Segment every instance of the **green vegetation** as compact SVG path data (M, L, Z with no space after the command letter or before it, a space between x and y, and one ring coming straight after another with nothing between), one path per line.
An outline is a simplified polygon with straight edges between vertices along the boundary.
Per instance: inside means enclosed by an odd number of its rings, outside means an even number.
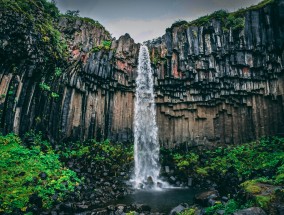
M201 151L197 149L193 150L189 153L179 153L174 150L161 150L163 162L174 163L176 170L176 174L182 177L186 180L189 176L194 176L196 179L205 181L210 180L217 184L219 190L224 195L233 194L235 189L243 189L248 196L230 200L227 204L217 204L211 207L207 208L206 214L214 214L218 210L225 210L227 214L231 214L233 211L251 206L259 206L267 210L272 200L277 199L284 200L284 192L283 188L284 182L283 178L284 172L284 138L274 137L270 138L263 138L259 141L240 145L227 146L219 147L209 151ZM248 199L248 201L243 202L243 199ZM275 190L277 187L277 193Z
M185 210L182 212L178 214L181 215L195 215L197 214L195 213L200 214L198 213L197 212L198 209L196 208L190 208Z
M43 82L44 83L40 83L39 86L41 90L46 91L50 91L50 86Z
M235 12L231 13L229 13L225 10L221 10L211 13L213 14L203 16L197 19L190 22L188 22L184 20L179 20L174 23L171 27L171 28L184 26L184 27L195 26L203 26L209 24L213 19L221 21L223 31L225 32L229 31L230 27L233 31L237 31L243 29L245 24L245 20L244 16L247 11L253 10L257 10L264 7L269 4L271 4L275 2L275 0L263 0L263 1L256 5L243 9L241 9Z
M254 205L252 201L248 201L244 204L243 204L239 201L232 199L225 204L221 204L221 202L218 203L213 206L206 208L205 213L207 215L216 215L218 210L224 210L224 215L230 215L239 210L247 208L254 206Z
M7 61L12 66L11 70L17 73L17 69L13 66L18 64L17 59L25 60L29 61L31 58L31 53L39 59L36 70L38 71L38 77L41 77L45 75L52 75L56 64L60 65L66 60L68 55L67 44L64 38L62 38L61 34L57 28L57 21L60 16L59 11L55 4L46 0L1 0L0 5L7 23L9 24L3 33L8 37L13 38L16 36L17 40L8 43L8 44L1 54L7 57L12 49L16 54ZM31 49L28 46L27 38L33 38L32 42L37 44L32 44L34 49L28 52L26 51ZM21 34L15 35L15 32L21 32ZM21 21L22 24L16 24Z
M73 10L75 11L69 10L67 10L65 14L65 15L75 17L79 17L79 15L80 11L78 10Z
M56 92L51 92L51 87L45 83L43 82L39 84L40 89L43 91L50 92L50 97L53 98L59 98L59 94L55 93Z
M4 136L0 136L0 149L1 153L0 158L0 212L11 213L16 213L20 211L20 213L28 212L30 208L35 205L40 209L46 209L51 208L54 202L63 202L79 183L83 183L84 179L79 179L74 172L64 167L64 162L73 159L85 159L89 162L95 162L99 166L104 166L116 174L118 173L121 166L130 163L133 159L133 146L128 147L122 144L114 144L107 140L100 142L93 140L84 142L68 143L63 143L55 150L49 142L42 139L42 134L31 131L25 135L25 142L23 142L16 135L12 134ZM41 121L40 117L36 117L36 121ZM32 199L37 198L36 202Z
M111 49L112 41L105 40L104 42L103 40L101 44L97 46L95 45L92 50L93 52L97 52L101 50L104 50L109 51Z
M61 157L65 159L74 158L78 158L83 156L91 158L97 162L102 162L106 164L112 165L114 166L118 164L124 164L128 163L133 160L133 146L128 147L122 144L117 143L115 144L111 143L108 139L102 142L98 142L94 140L90 140L82 143L81 142L69 143L65 143L68 145L62 144L61 147L62 147L58 152ZM114 165L113 161L119 162Z
M259 141L237 146L219 147L214 150L203 152L189 153L183 154L170 151L173 161L182 173L186 170L192 174L195 173L200 174L200 176L209 176L218 178L223 177L232 169L236 170L238 177L241 177L245 179L259 178L263 181L265 176L266 178L265 171L270 170L273 176L267 176L267 181L273 184L283 184L284 162L284 138L272 137L274 138L263 138ZM206 160L201 158L206 157ZM203 156L199 155L203 154Z
M51 94L52 99L53 98L59 98L59 95L57 93L53 92Z
M19 138L13 134L11 134L4 136L0 136L0 152L1 150L0 161L0 212L4 212L8 213L18 210L24 212L35 203L31 199L37 197L37 206L44 208L50 208L55 200L62 201L68 193L74 190L74 188L80 181L74 172L64 167L59 160L59 156L54 153L48 142L42 140L40 136L36 136L32 145L28 148L24 146ZM43 152L42 148L46 149ZM51 198L56 195L56 198Z
M252 181L247 181L242 184L243 188L244 186L245 191L246 191L252 194L257 194L261 193L262 190L260 186L258 186L256 181L254 180L250 180Z
M55 76L57 77L61 76L62 72L61 68L57 67L55 69Z

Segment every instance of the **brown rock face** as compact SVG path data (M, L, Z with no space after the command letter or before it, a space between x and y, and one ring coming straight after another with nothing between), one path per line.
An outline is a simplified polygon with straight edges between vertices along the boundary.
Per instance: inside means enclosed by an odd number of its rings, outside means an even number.
M245 25L243 29L224 31L221 21L213 20L204 26L174 27L167 30L165 35L155 40L146 42L150 52L154 72L157 109L157 117L160 145L170 147L183 143L192 144L241 143L256 139L264 135L275 135L284 131L284 103L283 99L284 89L284 46L283 48L284 32L283 0L258 10L248 11L245 16ZM93 139L101 140L108 138L115 141L133 141L133 121L135 82L137 71L139 44L135 44L132 38L127 34L115 40L101 27L82 19L60 18L57 27L67 42L69 53L68 61L61 65L62 75L51 77L48 72L39 77L42 67L37 66L44 61L44 49L35 48L40 36L31 33L30 26L23 26L24 18L7 11L0 13L2 30L0 40L1 48L12 55L13 47L17 46L17 50L28 50L17 52L15 66L1 54L0 69L0 105L1 131L5 133L14 132L22 135L31 129L40 130L53 141ZM25 36L22 41L14 41L11 29ZM50 86L50 90L44 90L38 85L44 81ZM109 47L105 41L112 41ZM50 92L58 93L58 97Z

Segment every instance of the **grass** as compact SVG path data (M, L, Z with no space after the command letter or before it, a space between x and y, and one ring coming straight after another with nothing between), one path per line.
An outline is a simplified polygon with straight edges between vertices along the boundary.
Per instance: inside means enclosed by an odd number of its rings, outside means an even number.
M273 199L277 199L284 200L284 192L283 188L284 182L284 138L275 137L263 138L258 141L240 145L234 145L218 147L209 151L195 149L188 153L179 151L162 149L162 160L169 165L174 164L176 170L175 174L178 175L186 180L190 176L203 181L209 180L218 185L218 190L224 193L221 195L229 195L234 194L235 188L239 190L242 188L248 196L237 199L231 199L229 203L225 204L220 204L207 208L206 214L214 214L218 210L225 210L225 214L231 214L234 210L241 209L251 206L258 206L268 210L270 203ZM273 190L268 192L271 187L274 188L280 187L277 192ZM234 176L235 180L234 184L230 183Z
M213 19L221 21L223 32L227 32L231 27L233 31L237 31L243 29L244 27L245 20L244 16L247 11L254 10L258 10L266 6L275 2L277 0L263 0L263 1L256 5L251 6L247 8L243 8L237 11L230 13L229 13L225 10L220 10L216 11L211 14L203 16L197 19L190 22L188 22L184 20L179 20L174 23L171 27L172 30L175 27L186 27L186 28L190 26L203 26L209 24Z
M242 185L244 188L246 192L253 194L260 194L262 190L260 186L258 186L257 182L254 180L250 180L252 181L247 181L242 184Z
M13 134L10 134L5 136L0 136L0 149L1 153L0 158L0 212L11 213L15 212L19 210L23 212L27 211L29 207L32 207L34 203L30 201L35 195L38 200L36 205L45 209L50 208L55 200L59 201L63 201L67 193L73 191L75 187L80 181L75 172L65 168L59 160L59 156L49 147L49 143L38 138L35 145L28 148L22 145L20 138ZM45 145L46 149L44 153L42 150L40 145ZM57 194L57 199L51 198Z

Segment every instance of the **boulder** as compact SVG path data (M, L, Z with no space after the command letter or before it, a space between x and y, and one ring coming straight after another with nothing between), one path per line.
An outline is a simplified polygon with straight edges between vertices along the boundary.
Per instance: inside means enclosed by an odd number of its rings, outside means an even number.
M249 208L237 211L238 212L233 213L233 215L267 215L265 211L262 209L258 207L253 207Z
M214 190L210 191L207 191L200 193L196 195L195 194L194 202L197 204L204 206L212 206L213 199L215 203L215 201L219 196L219 195L218 191Z
M170 211L170 215L174 215L178 214L182 212L186 209L188 208L188 204L184 203L181 203L181 204L177 206Z

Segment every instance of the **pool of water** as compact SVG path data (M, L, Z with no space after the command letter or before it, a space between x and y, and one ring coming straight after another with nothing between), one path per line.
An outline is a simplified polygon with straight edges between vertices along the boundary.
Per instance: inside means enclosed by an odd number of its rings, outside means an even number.
M132 194L125 197L114 202L116 204L124 204L129 205L134 203L137 204L145 204L150 206L151 208L151 212L157 212L168 213L175 207L181 203L184 203L193 204L193 200L194 196L197 192L196 190L189 188L185 189L179 188L173 188L169 189L165 189L157 191L153 191L137 190Z

